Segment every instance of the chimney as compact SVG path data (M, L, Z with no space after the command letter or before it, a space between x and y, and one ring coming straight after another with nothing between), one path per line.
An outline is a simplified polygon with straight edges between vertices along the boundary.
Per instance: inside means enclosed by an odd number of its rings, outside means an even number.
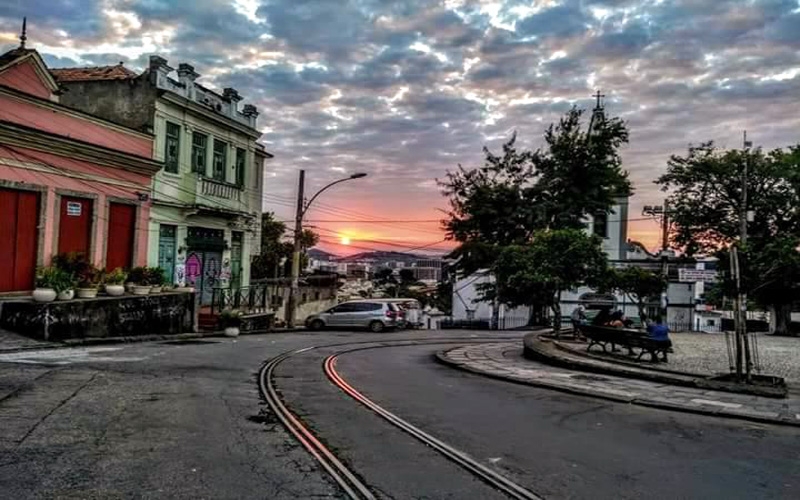
M184 86L186 93L186 97L193 101L196 100L196 90L194 84L195 81L200 75L194 71L194 67L186 63L180 63L178 69L178 75L180 83Z
M167 75L174 70L167 65L167 60L157 55L151 55L149 59L149 67L151 83L155 86L158 87L166 88L167 84L166 85Z
M243 108L242 114L249 119L248 120L251 127L254 128L256 127L256 120L259 113L255 105L250 104L246 104Z
M229 108L231 117L235 117L235 116L238 111L238 102L242 100L242 98L239 94L237 90L233 88L223 88L223 99L230 102L231 106Z

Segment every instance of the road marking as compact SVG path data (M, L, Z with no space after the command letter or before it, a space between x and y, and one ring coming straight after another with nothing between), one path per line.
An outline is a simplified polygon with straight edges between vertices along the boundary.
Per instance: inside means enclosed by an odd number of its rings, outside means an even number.
M132 357L126 357L120 356L116 357L103 355L104 354L122 350L124 348L118 347L86 347L82 348L58 349L35 351L24 351L0 354L0 362L13 363L30 364L66 365L74 363L99 362L128 362L141 361L147 359L147 356Z
M692 399L691 402L702 404L712 405L724 407L729 408L740 408L743 406L740 404L732 403L728 403L717 401L702 399Z

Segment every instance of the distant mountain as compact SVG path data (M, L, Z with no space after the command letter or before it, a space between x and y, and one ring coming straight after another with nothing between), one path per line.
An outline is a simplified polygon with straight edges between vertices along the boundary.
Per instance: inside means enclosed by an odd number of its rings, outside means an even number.
M370 252L363 252L342 257L337 260L340 262L372 262L377 264L389 262L400 262L411 263L417 260L434 258L428 255L389 251L372 251Z
M325 251L317 248L311 248L306 252L309 257L313 259L325 261L332 261L339 260L340 256Z

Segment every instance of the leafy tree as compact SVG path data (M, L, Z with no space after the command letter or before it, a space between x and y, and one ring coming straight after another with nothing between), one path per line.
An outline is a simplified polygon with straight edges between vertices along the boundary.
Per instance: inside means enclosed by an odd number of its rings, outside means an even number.
M396 284L397 282L394 277L392 269L386 268L382 268L377 270L374 274L373 278L376 284L384 286L391 284Z
M620 269L611 269L609 272L607 287L625 295L636 304L640 319L645 320L645 306L648 301L657 300L666 288L667 283L662 274L633 266Z
M733 244L739 245L743 288L758 303L770 309L776 319L774 334L787 334L792 303L800 299L800 291L790 280L800 274L797 249L800 244L800 176L800 148L779 149L766 153L761 150L721 150L709 142L689 149L687 156L674 155L669 159L667 172L656 181L663 189L673 191L668 199L673 229L670 235L670 243L690 255L701 253L714 254L720 257L721 291L728 296L735 295L734 285L728 269L729 249ZM747 164L747 210L753 214L752 221L748 222L748 240L746 245L739 243L744 170Z
M293 243L289 240L292 236L285 223L275 220L273 212L262 213L260 255L254 257L251 269L252 277L256 279L267 278L275 278L279 275L288 276L291 272L291 262L293 250ZM300 238L302 252L301 261L301 269L305 267L307 259L304 253L310 248L314 247L319 241L318 235L311 230L303 229ZM283 266L279 263L285 258Z
M399 274L401 284L406 286L414 284L418 281L415 278L413 270L405 268L402 269L400 269Z
M619 148L628 142L628 131L624 122L616 117L606 119L603 113L595 112L589 126L583 128L581 121L584 111L574 107L556 124L551 124L544 134L546 148L535 151L531 159L539 178L534 190L534 194L538 207L544 214L545 225L549 228L582 228L587 215L609 212L617 197L630 195L632 191L627 172L622 169Z
M497 282L496 297L500 302L513 307L530 304L531 297L537 297L550 307L554 315L553 330L558 335L561 325L561 311L560 302L562 292L583 285L593 286L599 284L606 274L607 258L601 247L601 240L596 236L587 234L581 229L541 230L533 234L530 242L524 245L511 245L502 250L493 267Z
M483 166L473 169L466 169L460 165L439 182L443 195L448 197L450 206L443 224L447 237L458 242L459 246L450 255L458 260L459 270L467 275L484 268L491 268L506 248L524 246L530 242L535 232L547 229L582 228L587 218L598 213L609 212L617 197L630 194L631 188L626 172L622 170L619 150L628 140L628 130L619 118L606 119L602 112L595 112L589 126L582 126L583 111L573 107L558 123L550 126L545 133L545 148L532 152L515 148L516 134L502 146L502 154L496 154L484 147L485 160ZM543 296L549 305L549 292L528 289L526 305L532 305ZM499 295L493 285L481 287L482 300L495 302Z

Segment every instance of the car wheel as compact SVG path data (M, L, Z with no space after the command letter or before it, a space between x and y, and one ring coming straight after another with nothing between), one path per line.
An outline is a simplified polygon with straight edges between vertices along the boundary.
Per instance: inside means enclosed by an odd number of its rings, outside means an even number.
M374 321L369 324L369 328L371 332L378 333L383 331L385 327L383 323L380 321Z
M324 327L324 323L322 320L316 319L309 324L310 329L313 330L320 330Z

